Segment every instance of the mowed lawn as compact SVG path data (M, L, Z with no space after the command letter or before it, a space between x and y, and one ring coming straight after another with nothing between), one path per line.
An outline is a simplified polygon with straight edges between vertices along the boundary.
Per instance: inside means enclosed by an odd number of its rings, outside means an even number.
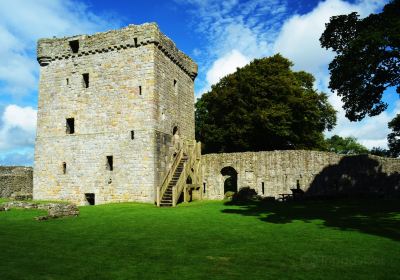
M36 222L34 217L45 213L37 210L12 210L8 212L0 212L0 279L198 279L400 279L400 200L357 200L338 200L253 204L237 206L219 201L196 202L172 208L157 208L152 205L130 203L80 207L81 215L77 218L68 218Z

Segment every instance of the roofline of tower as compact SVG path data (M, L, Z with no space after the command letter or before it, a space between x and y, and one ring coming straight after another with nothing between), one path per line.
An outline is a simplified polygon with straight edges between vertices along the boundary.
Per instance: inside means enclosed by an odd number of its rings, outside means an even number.
M162 33L156 23L147 23L140 25L129 25L121 29L104 32L96 33L92 35L78 35L69 37L57 38L49 38L39 39L37 45L37 60L41 66L45 66L54 61L84 56L130 48L134 48L150 44L154 44L159 49L189 76L194 80L196 78L198 70L197 64L188 56L178 49L172 40ZM79 40L79 50L74 54L68 43L74 40Z

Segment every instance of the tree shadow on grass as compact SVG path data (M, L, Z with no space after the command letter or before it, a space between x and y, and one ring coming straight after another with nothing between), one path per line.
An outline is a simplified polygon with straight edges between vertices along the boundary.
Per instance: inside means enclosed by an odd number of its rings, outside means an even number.
M240 205L240 208L230 208L222 210L223 213L232 214L239 214L247 216L257 216L261 221L278 224L290 223L296 220L307 222L314 220L322 220L324 226L336 228L342 230L354 230L366 233L389 238L393 240L400 241L400 199L391 200L381 199L348 199L295 201L284 202L262 201L258 201L237 203L227 202L226 205Z
M398 160L382 159L365 155L343 157L337 164L326 166L320 173L315 176L308 189L304 190L303 200L280 202L260 200L256 195L254 189L252 193L243 188L243 194L238 193L237 199L227 203L227 205L239 205L243 207L232 209L226 209L222 212L254 216L258 216L262 221L279 224L291 222L295 220L305 221L322 220L324 226L345 230L354 230L385 237L400 241L400 174L396 172L386 173L386 169L398 170ZM321 200L322 197L331 199ZM347 197L341 199L337 197Z

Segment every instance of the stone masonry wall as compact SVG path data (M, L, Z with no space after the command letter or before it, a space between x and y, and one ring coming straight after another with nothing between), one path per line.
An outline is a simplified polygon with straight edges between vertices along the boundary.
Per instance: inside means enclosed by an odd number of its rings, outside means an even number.
M172 162L174 150L172 137L174 126L178 129L178 135L183 139L195 139L194 130L195 130L194 115L194 84L190 76L189 76L164 55L162 51L157 49L155 53L155 59L156 63L155 68L155 104L157 104L156 123L156 129L159 135L157 139L156 156L156 162L157 176L156 181L159 186Z
M179 51L167 37L161 34L155 24L146 24L139 26L129 26L121 30L100 33L90 36L85 35L59 39L43 39L38 42L38 60L42 67L39 89L38 124L35 153L34 176L34 199L67 200L81 205L86 203L85 193L95 193L95 203L130 201L154 202L159 173L158 136L161 130L171 135L172 131L169 126L173 123L182 123L183 133L189 136L194 126L194 119L176 120L189 115L176 113L190 97L193 101L193 80L197 73L197 66L189 58ZM166 99L175 96L172 87L161 84L159 68L163 68L165 79L173 85L173 79L179 79L191 84L184 87L192 91L181 91L182 98L174 97L176 101L166 113L166 118L171 121L164 125L160 125L160 99ZM75 118L75 134L66 134L66 118ZM79 51L76 55L72 52L68 42L73 39L79 39ZM107 156L113 156L113 171L107 169ZM89 88L84 87L83 73L89 73ZM170 150L162 146L159 150ZM62 166L66 163L66 173ZM193 111L193 102L189 108ZM189 124L183 125L186 120Z
M8 198L14 193L18 192L26 194L32 194L32 167L7 166L0 166L0 198Z
M311 195L333 195L341 193L370 193L385 194L400 193L400 159L394 159L363 155L359 156L344 156L332 153L313 151L269 151L264 152L229 153L221 154L208 154L202 156L203 180L203 186L204 196L209 199L222 199L224 195L224 182L227 177L221 174L221 169L228 166L233 167L237 172L238 188L247 187L255 189L261 196L278 198L281 193L291 194L291 189L296 187L298 182L301 189ZM261 191L264 184L264 193Z

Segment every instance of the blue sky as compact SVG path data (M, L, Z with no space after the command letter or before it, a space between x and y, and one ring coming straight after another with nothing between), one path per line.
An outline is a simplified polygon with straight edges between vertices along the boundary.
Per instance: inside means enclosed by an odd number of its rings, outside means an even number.
M33 160L36 119L39 67L36 61L36 42L39 38L46 37L86 34L120 28L129 24L140 24L146 22L157 22L161 30L175 42L180 49L192 57L199 65L199 75L195 83L195 93L198 98L223 76L248 63L255 58L273 55L278 52L291 59L295 64L294 69L311 72L317 78L316 87L330 95L329 100L338 111L338 124L334 131L327 133L327 137L333 134L357 137L361 143L370 148L374 146L386 147L387 122L400 112L400 104L398 96L393 90L388 90L385 95L385 100L390 104L388 110L377 117L367 118L359 123L350 123L344 116L340 99L326 88L330 78L327 67L334 54L320 48L318 40L330 16L357 11L362 16L380 11L387 1L379 0L355 0L351 1L339 0L255 0L241 1L237 0L219 1L206 0L134 1L54 0L2 0L0 6L0 165L31 165Z

